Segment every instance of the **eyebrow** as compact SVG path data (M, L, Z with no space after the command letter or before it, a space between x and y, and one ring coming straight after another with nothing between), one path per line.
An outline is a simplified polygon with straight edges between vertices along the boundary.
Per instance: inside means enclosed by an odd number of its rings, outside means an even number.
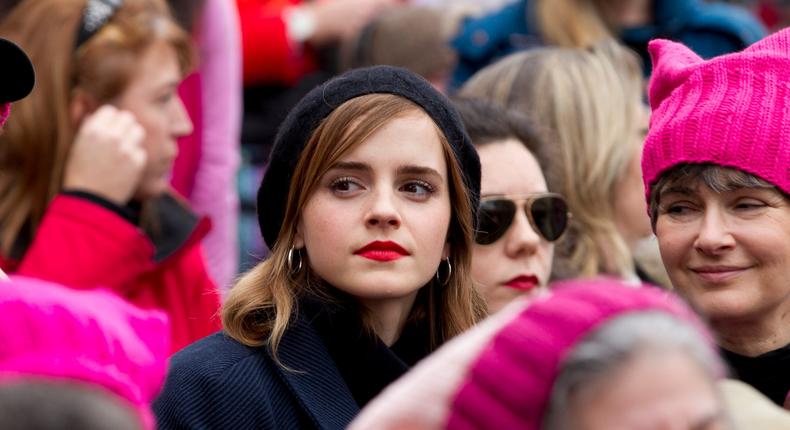
M669 187L661 192L659 196L664 196L669 194L673 194L692 195L696 193L696 191L690 187L681 185L676 185L678 186L673 186Z
M432 168L424 166L408 165L398 166L397 173L399 175L427 175L434 176L438 178L442 178L441 174L436 170ZM347 170L365 172L372 172L372 167L368 164L360 162L355 162L338 162L331 167L332 170Z

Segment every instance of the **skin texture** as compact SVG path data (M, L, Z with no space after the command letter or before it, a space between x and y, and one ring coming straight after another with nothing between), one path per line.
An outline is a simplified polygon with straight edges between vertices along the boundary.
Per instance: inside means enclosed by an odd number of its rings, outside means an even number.
M295 248L305 247L311 269L320 277L338 289L355 297L370 310L377 325L377 332L385 343L392 344L398 337L418 291L434 277L441 259L448 256L449 247L446 243L451 213L447 168L441 144L434 125L428 116L422 113L414 113L393 119L342 158L321 180L318 188L306 203L299 222L294 242ZM374 241L393 241L409 254L388 262L375 261L356 254L358 250Z
M153 44L144 52L139 62L139 69L117 102L118 108L132 113L145 132L145 137L141 143L147 154L147 162L140 179L135 195L139 200L158 195L169 189L169 175L178 152L176 138L192 133L193 129L183 103L177 94L177 87L181 80L181 72L174 48L162 41Z
M638 354L627 361L624 365L601 377L599 381L581 390L572 403L573 428L583 430L661 430L666 429L699 430L718 430L729 429L723 410L723 406L712 383L695 363L680 352L649 351Z
M788 199L773 189L745 188L719 194L702 185L662 193L658 213L656 232L663 261L674 287L709 319L718 336L720 345L731 351L753 356L790 344L790 260L790 205Z
M175 50L164 41L157 41L142 52L135 72L127 87L113 103L104 105L90 113L90 107L95 103L91 97L79 91L70 106L72 116L81 123L67 161L64 177L64 189L78 189L94 193L118 204L124 205L133 197L142 200L159 195L169 189L169 175L178 152L176 138L192 133L193 128L182 102L175 90L182 78Z
M505 286L507 282L519 275L536 275L541 285L545 285L550 274L554 249L554 245L541 237L532 227L524 210L525 202L521 200L513 223L503 237L489 245L473 245L472 276L485 299L491 313L497 312L505 305L526 292ZM478 152L481 162L481 196L485 197L501 195L520 196L547 192L547 185L541 169L535 158L519 141L511 139L486 145L478 148Z

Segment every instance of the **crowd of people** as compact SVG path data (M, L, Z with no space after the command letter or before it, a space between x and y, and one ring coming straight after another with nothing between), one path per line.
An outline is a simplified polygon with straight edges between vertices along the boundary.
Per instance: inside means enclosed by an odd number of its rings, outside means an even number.
M0 427L11 429L242 429L665 429L790 429L790 167L790 28L784 29L788 5L778 0L723 2L696 0L455 0L12 0L0 2L0 313Z

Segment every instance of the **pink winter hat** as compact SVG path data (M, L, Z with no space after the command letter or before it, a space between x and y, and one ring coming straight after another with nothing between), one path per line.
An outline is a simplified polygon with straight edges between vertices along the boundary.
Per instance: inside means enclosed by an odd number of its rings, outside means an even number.
M682 44L666 40L652 40L648 47L653 63L653 72L650 83L649 96L652 114L642 158L643 178L648 199L652 187L664 171L682 163L710 163L742 170L770 182L786 193L790 194L790 29L784 29L758 42L740 52L721 56L705 61Z
M125 400L137 410L145 427L154 428L154 420L149 405L159 392L165 377L169 347L169 331L166 317L162 312L142 310L128 303L111 292L101 290L81 291L29 278L13 277L11 281L0 281L0 383L26 379L47 378L82 382L103 388Z
M713 354L713 343L708 333L692 311L670 292L647 286L635 288L610 278L591 280L575 280L554 284L546 295L516 300L463 334L448 342L388 387L367 405L349 426L350 430L391 430L412 429L429 430L452 429L540 429L548 405L552 389L564 359L581 339L609 320L632 312L655 311L669 314L698 328L702 338L707 338Z

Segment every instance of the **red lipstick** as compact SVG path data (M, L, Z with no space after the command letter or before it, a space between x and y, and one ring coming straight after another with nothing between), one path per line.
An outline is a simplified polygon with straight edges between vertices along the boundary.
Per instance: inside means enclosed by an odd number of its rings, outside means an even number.
M524 291L528 291L538 286L539 282L538 278L534 275L520 275L506 282L504 285L511 288Z
M404 256L410 255L407 251L398 244L391 241L374 241L355 251L354 254L372 260L382 262L387 262L396 260Z

